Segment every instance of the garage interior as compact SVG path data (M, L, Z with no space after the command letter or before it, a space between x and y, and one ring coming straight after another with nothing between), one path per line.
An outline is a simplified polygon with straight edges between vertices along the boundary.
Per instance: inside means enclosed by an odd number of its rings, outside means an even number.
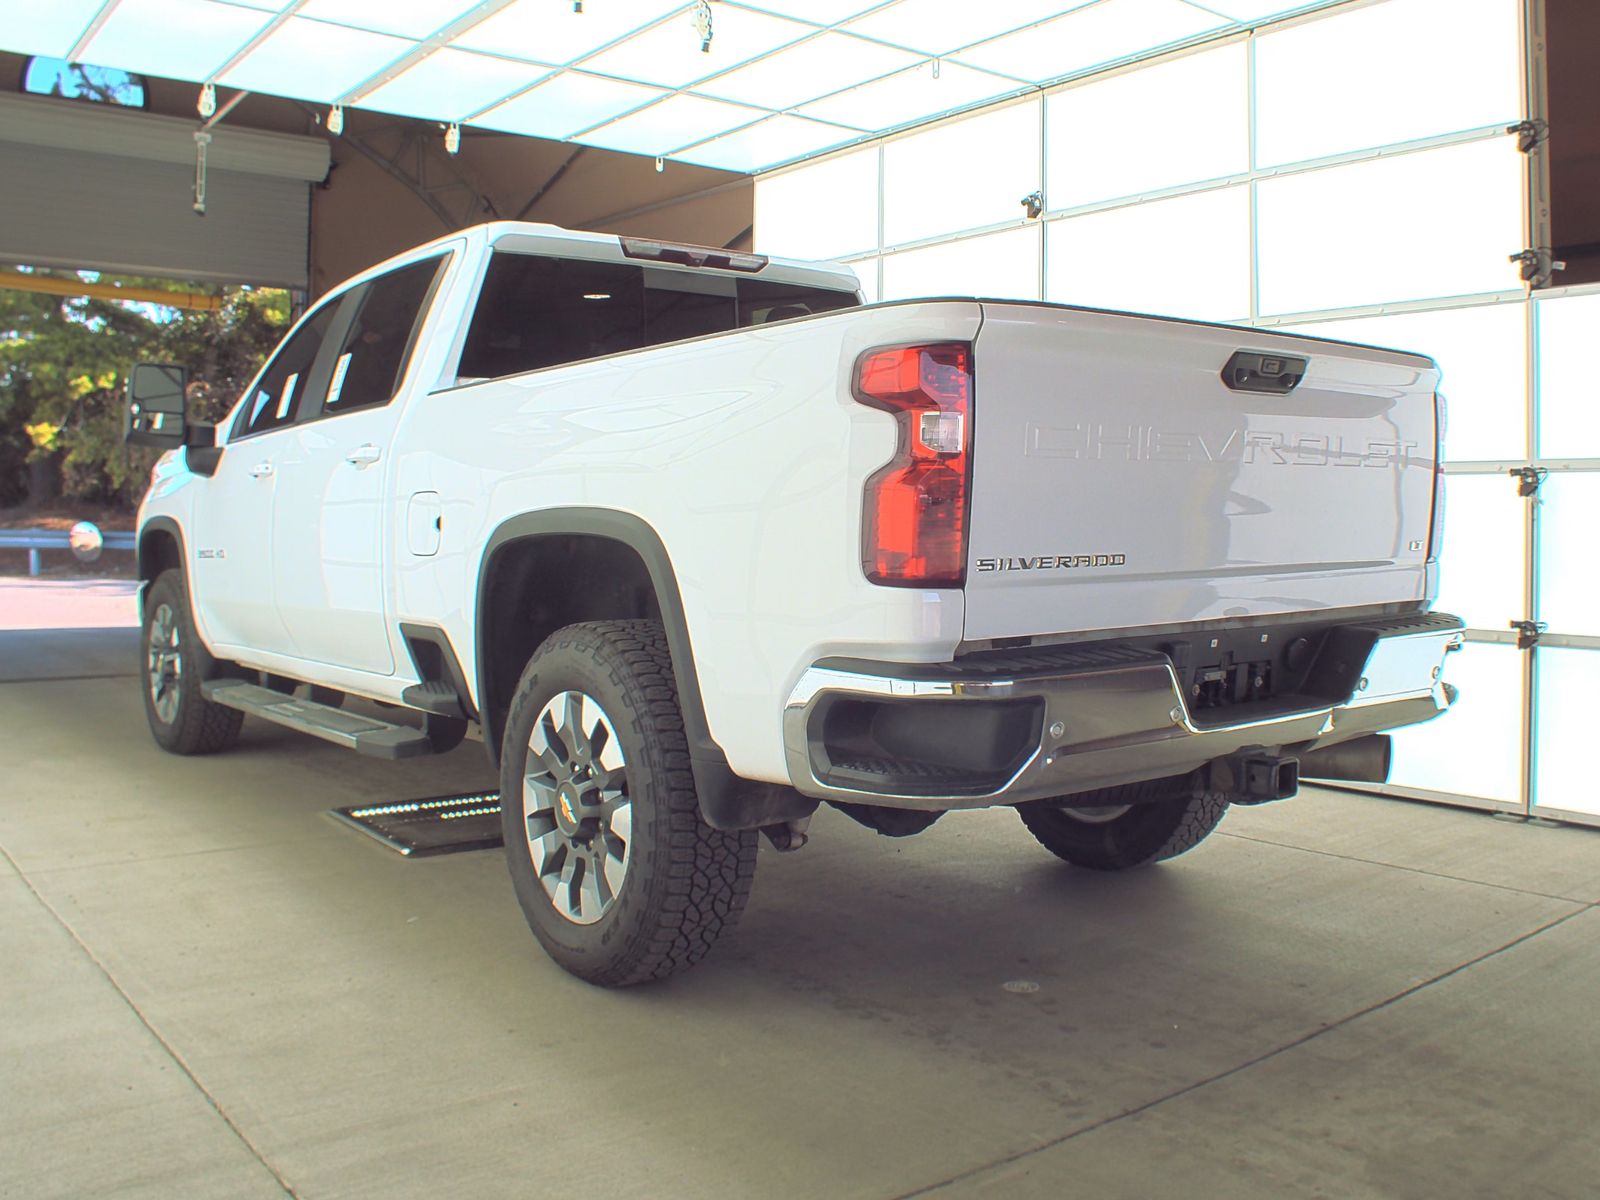
M1600 325L1600 8L1585 0L1043 0L974 7L945 0L411 0L0 0L0 171L0 272L42 268L287 289L301 307L351 274L421 241L487 220L518 220L850 264L870 302L940 294L1011 297L1219 321L1419 350L1439 360L1450 405L1440 609L1466 618L1467 646L1448 665L1462 699L1444 720L1398 732L1391 780L1232 812L1206 848L1157 869L1108 878L1056 864L1003 810L956 815L917 839L891 842L824 810L802 854L770 855L740 929L696 972L655 987L604 993L561 974L527 938L496 851L406 860L326 819L339 806L495 788L477 743L421 764L377 764L258 722L226 757L178 761L149 744L135 682L137 635L126 583L0 579L0 850L6 1037L0 1194L24 1196L488 1195L747 1196L1591 1197L1599 1174L1600 803L1588 773L1586 700L1600 673L1600 570L1586 549L1600 520L1600 394L1589 366ZM138 104L50 95L49 63L87 63L139 89Z

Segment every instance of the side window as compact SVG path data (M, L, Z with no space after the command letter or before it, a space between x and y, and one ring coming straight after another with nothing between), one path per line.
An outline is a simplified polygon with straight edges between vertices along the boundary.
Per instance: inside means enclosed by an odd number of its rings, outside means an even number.
M330 415L388 403L393 399L409 355L419 318L444 261L442 256L407 265L367 283L359 307L340 346L323 411Z
M305 405L312 369L339 304L336 300L325 304L303 323L279 349L265 372L256 382L240 411L231 434L233 438L259 433L290 424Z

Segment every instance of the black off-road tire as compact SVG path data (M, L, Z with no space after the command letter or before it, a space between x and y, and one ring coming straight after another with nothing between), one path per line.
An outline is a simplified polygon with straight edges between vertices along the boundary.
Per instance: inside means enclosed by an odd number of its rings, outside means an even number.
M1091 821L1071 815L1070 809L1053 800L1041 800L1017 805L1017 811L1025 826L1044 847L1068 863L1093 870L1116 871L1146 866L1181 855L1199 844L1216 828L1229 806L1226 797L1216 793L1200 793L1134 803L1125 812L1108 820Z
M575 624L554 632L532 656L516 688L504 731L501 786L504 842L514 889L532 931L550 956L569 973L599 986L621 987L659 979L697 963L737 921L749 897L757 860L758 836L755 831L719 831L706 824L699 809L667 640L660 623L634 620ZM624 767L600 772L601 777L616 780L631 812L622 881L585 924L559 910L557 896L565 896L551 871L555 816L529 816L550 792L527 784L532 801L525 806L525 779L549 780L544 763L529 750L534 728L546 706L575 691L592 700L614 730ZM600 789L560 805L563 818L603 809ZM557 894L548 893L535 868L535 854L546 854L546 879ZM579 759L598 763L602 752L578 754ZM554 743L540 733L548 756Z
M196 634L183 573L173 568L160 574L145 592L140 646L141 662L140 682L146 714L154 740L166 751L182 755L210 753L226 749L237 740L245 715L241 712L206 700L199 687L202 681L217 676L219 667ZM162 631L170 627L176 634L176 660L155 650L167 640Z

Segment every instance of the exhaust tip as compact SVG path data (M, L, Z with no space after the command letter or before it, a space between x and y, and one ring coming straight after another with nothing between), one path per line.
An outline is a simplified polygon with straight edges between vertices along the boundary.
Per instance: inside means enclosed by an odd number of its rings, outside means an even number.
M1313 750L1300 756L1301 774L1309 779L1349 782L1383 783L1388 781L1392 763L1392 738L1385 734L1369 734L1349 741Z

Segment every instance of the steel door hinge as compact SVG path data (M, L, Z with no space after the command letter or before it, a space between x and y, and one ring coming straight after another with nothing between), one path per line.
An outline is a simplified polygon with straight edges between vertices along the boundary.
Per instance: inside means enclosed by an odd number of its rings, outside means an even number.
M1518 480L1518 496L1523 497L1537 496L1549 473L1547 468L1529 466L1510 468L1508 474Z
M1548 286L1555 272L1566 269L1567 264L1563 261L1555 260L1551 251L1547 248L1527 248L1508 256L1508 262L1520 264L1521 279L1538 287Z
M1541 119L1529 119L1507 127L1506 134L1517 134L1519 151L1528 154L1539 148L1547 140L1549 133L1548 123Z
M1522 650L1532 649L1538 645L1542 634L1548 630L1548 624L1544 622L1527 620L1509 622L1509 627L1518 634L1517 643L1517 649Z

